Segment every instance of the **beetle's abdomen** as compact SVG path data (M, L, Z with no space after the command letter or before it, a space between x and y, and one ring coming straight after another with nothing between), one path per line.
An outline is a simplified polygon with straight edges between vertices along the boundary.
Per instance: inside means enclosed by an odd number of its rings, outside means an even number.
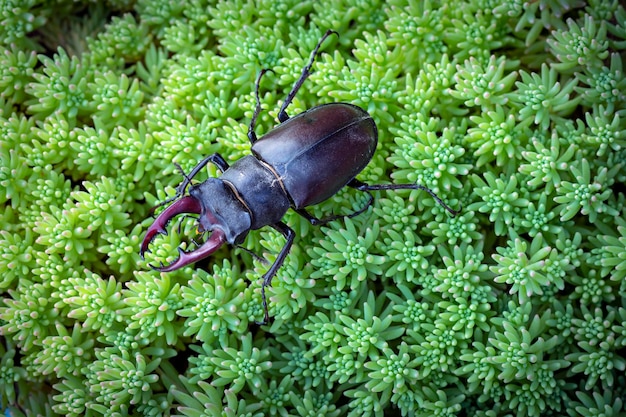
M251 148L255 156L272 166L281 179L296 209L320 203L335 194L364 169L371 159L377 145L377 129L375 123L369 114L359 107L345 103L333 103L315 107L287 120L258 140Z

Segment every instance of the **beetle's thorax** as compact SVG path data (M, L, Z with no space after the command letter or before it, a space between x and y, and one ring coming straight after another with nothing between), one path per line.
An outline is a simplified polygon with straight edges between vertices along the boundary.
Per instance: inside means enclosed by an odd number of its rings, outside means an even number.
M290 207L290 201L281 180L272 169L252 155L248 155L238 160L219 178L232 187L235 196L251 215L250 229L256 229L279 222Z

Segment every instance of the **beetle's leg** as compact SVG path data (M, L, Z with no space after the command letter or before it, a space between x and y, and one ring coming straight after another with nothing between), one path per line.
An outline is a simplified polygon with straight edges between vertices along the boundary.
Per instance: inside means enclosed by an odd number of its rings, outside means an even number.
M270 69L262 69L259 73L255 85L255 91L256 105L248 130L248 137L252 145L257 141L257 137L255 131L254 132L256 122L261 110L261 107L259 95L259 88L261 79L264 74L268 71L274 71Z
M413 189L426 191L443 207L453 215L459 214L460 210L453 210L440 199L433 191L426 187L418 184L378 184L370 185L362 182L356 179L352 179L347 185L348 186L364 192L368 193L369 197L367 204L358 210L346 215L335 215L320 219L313 216L304 209L295 209L296 212L310 222L313 226L323 225L331 221L345 217L352 218L359 215L369 208L373 202L373 197L370 191L405 189Z
M194 178L202 168L204 168L209 162L215 164L222 173L226 171L229 167L229 165L220 154L216 153L210 155L199 162L186 177L186 181L185 188L190 182L190 180Z
M187 188L191 182L191 181L199 172L203 168L210 162L217 166L222 173L229 168L228 164L220 154L217 153L210 155L199 162L191 171L187 176L179 165L175 164L181 172L181 173L184 178L182 182L176 187L176 194L153 207L150 211L150 215L153 215L156 209L173 201L179 198L185 194Z
M394 190L401 189L422 190L428 193L443 207L454 216L460 212L460 210L454 210L442 201L433 191L426 187L418 184L375 184L371 185L367 184L355 179L354 179L347 185L358 190L367 192L371 191L384 190Z
M293 243L295 236L295 232L283 222L279 222L271 225L275 229L285 236L286 242L275 261L269 269L264 275L261 290L263 307L264 309L264 318L263 322L259 322L256 324L267 324L269 321L269 314L267 304L265 289L267 286L271 285L271 281L282 265Z
M303 217L313 225L315 226L324 224L335 219L340 216L332 216L326 219L320 219L312 215L304 209L295 209L296 213Z
M369 194L369 198L367 203L361 208L349 214L343 215L334 215L321 219L317 218L309 213L304 209L295 209L296 213L297 213L303 217L313 225L317 226L326 224L337 219L348 217L348 218L352 218L359 215L368 209L372 205L373 201L373 195L368 191L364 191ZM348 184L350 187L351 183Z
M301 87L306 79L310 75L312 66L314 62L316 56L324 40L332 34L339 36L337 32L329 28L319 41L312 53L310 59L308 63L303 69L301 74L299 78L295 83L282 105L278 114L278 119L281 123L289 119L289 117L286 112L286 109L291 103L298 91Z

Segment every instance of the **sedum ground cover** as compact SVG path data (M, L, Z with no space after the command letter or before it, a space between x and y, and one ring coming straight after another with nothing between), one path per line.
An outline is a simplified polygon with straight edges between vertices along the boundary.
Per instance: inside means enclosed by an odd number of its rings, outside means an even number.
M9 415L119 416L513 416L623 416L626 412L626 77L626 9L616 0L459 1L376 0L308 1L110 0L103 2L48 0L5 0L0 3L0 404ZM272 323L261 326L260 278L285 243L272 229L252 232L241 248L224 248L206 262L168 274L152 271L147 264L174 260L177 246L191 247L196 234L193 218L170 225L171 234L157 238L145 262L137 254L154 205L172 195L182 178L175 162L187 173L202 157L218 151L231 162L250 152L246 132L254 107L254 81L260 68L271 68L260 85L263 109L256 132L260 135L275 126L277 111L321 35L330 27L341 34L325 41L312 74L288 110L293 115L322 102L345 101L364 107L375 119L380 130L377 155L358 178L369 183L421 183L462 212L453 218L425 192L377 193L374 205L361 215L316 228L292 212L285 219L299 237L268 293ZM368 196L346 189L311 211L316 216L352 212L366 203ZM219 174L211 167L199 178Z

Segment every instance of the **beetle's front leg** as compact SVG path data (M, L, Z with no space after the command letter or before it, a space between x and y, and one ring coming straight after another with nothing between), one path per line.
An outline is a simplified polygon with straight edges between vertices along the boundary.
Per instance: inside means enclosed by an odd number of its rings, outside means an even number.
M175 164L180 170L184 180L176 187L176 194L173 196L159 203L150 210L150 215L153 215L156 209L173 201L183 196L192 179L198 174L200 170L206 166L210 162L217 166L219 170L223 173L229 168L228 164L220 154L217 153L210 155L199 162L191 171L187 176L179 165Z
M199 162L192 170L189 175L185 175L185 181L183 181L186 187L190 182L198 173L201 169L205 167L209 162L214 164L223 173L229 168L229 164L225 160L219 153L215 153L210 155Z
M264 309L264 320L261 322L257 322L258 325L267 324L269 321L269 315L266 297L265 288L270 285L273 278L283 264L286 257L289 252L295 237L295 232L283 222L279 222L270 226L285 236L286 242L284 246L281 250L278 256L267 272L263 275L263 281L261 289L263 307Z

